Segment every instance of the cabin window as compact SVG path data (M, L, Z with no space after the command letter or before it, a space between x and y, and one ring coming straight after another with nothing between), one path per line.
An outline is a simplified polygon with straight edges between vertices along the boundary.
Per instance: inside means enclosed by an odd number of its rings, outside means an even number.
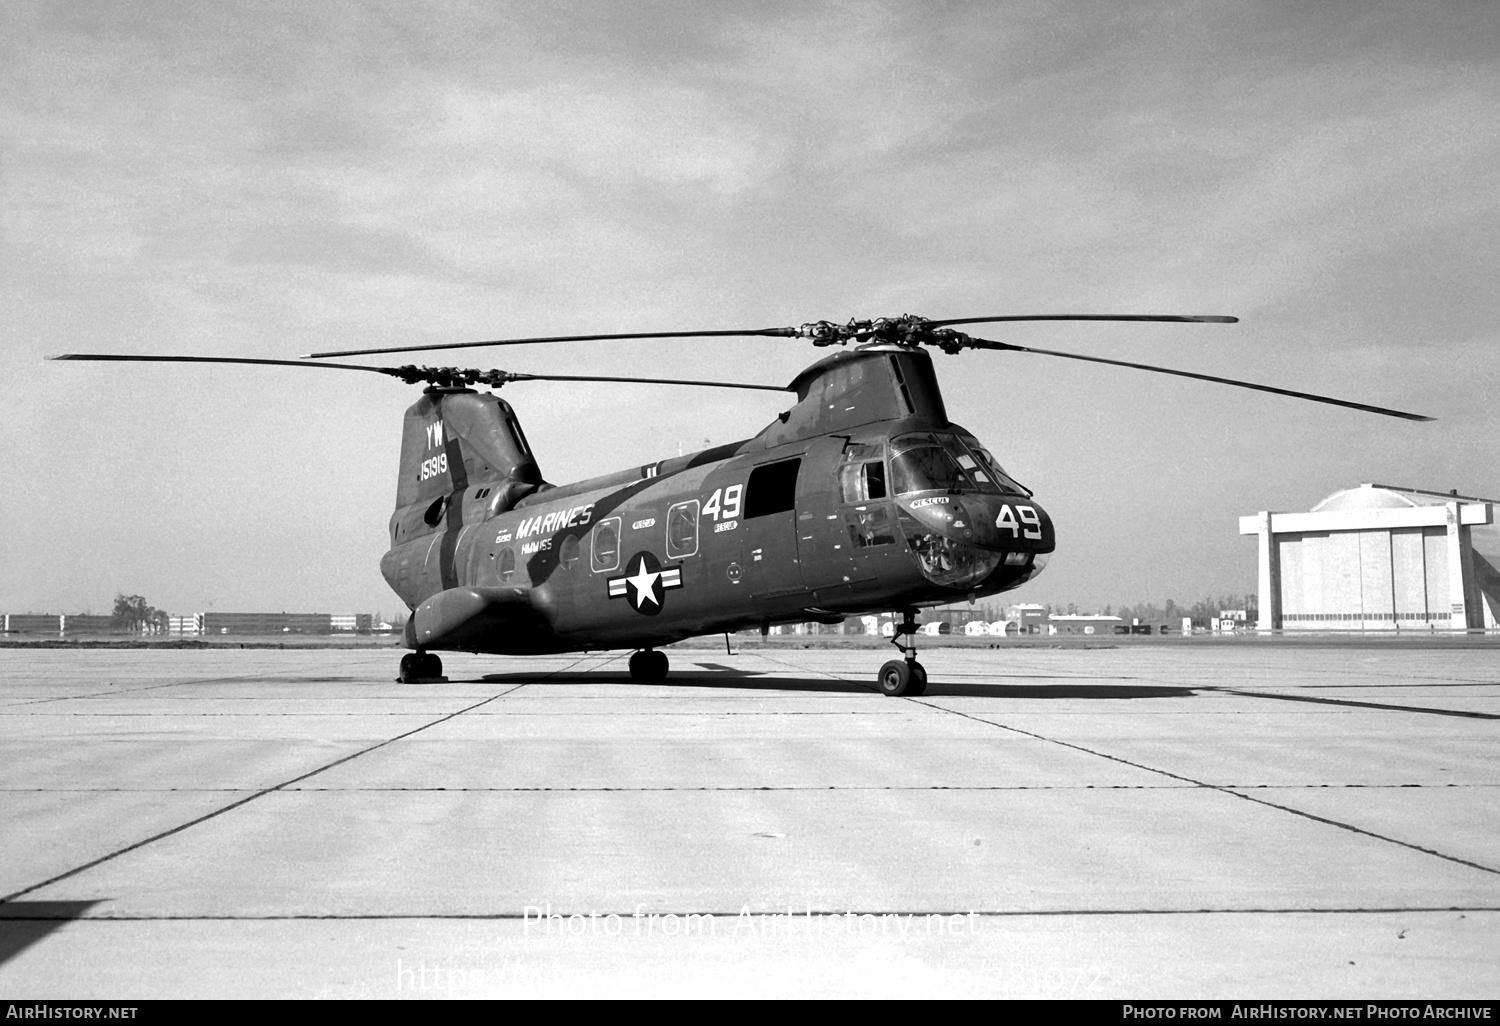
M747 483L745 507L745 519L749 519L793 510L795 506L796 483L801 460L797 458L757 466L751 472Z
M699 515L699 504L698 499L674 505L668 509L666 528L667 532L666 549L668 558L681 558L693 555L697 552L698 542L697 536Z
M592 548L592 568L594 572L606 572L616 570L619 566L621 519L616 516L599 522L593 531Z
M509 581L515 572L516 559L513 549L507 548L501 554L498 561L498 576L502 582Z
M895 528L888 505L881 505L868 510L851 513L848 517L848 527L852 549L858 549L896 543Z
M578 562L580 546L579 539L576 534L570 534L564 538L560 546L559 561L563 569L570 569Z

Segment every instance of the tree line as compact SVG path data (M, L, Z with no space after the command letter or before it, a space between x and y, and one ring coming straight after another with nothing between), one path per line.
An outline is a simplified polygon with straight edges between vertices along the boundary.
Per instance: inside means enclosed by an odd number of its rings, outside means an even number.
M111 626L137 633L165 633L169 627L169 615L166 611L155 608L141 595L133 595L127 596L122 593L117 593L111 618Z

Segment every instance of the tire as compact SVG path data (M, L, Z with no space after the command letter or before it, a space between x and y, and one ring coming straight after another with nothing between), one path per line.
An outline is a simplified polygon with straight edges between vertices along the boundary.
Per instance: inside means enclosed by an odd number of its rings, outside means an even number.
M403 683L414 683L420 676L419 658L416 653L410 652L403 655L400 661L398 680Z
M443 667L441 659L437 656L429 653L423 657L421 669L421 676L429 679L440 678L443 674Z
M629 659L629 670L631 679L638 683L659 683L666 678L669 664L665 654L654 650L644 650L634 653Z
M909 693L913 677L906 660L890 660L882 666L876 680L883 695L890 697L901 697Z
M906 692L907 697L921 696L925 693L928 682L927 670L918 662L913 661L910 665L912 672L912 678Z

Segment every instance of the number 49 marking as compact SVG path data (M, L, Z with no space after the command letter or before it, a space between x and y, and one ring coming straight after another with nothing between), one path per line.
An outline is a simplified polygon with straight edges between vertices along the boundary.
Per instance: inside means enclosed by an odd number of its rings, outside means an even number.
M711 515L714 520L731 520L739 517L743 485L734 485L726 488L715 490L702 508L702 515Z
M1041 539L1042 535L1039 516L1034 507L1023 505L1016 505L1014 512L1010 504L1002 504L995 525L997 529L1010 531L1013 538L1020 537L1037 540Z

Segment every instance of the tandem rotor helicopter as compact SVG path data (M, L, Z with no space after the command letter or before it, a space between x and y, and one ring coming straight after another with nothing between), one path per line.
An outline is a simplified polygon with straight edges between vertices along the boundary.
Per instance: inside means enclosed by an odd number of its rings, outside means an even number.
M914 643L919 608L1010 591L1040 573L1057 544L1052 520L1030 490L1011 478L978 438L948 418L928 347L953 355L967 349L1031 353L1180 376L1423 422L1429 417L1329 397L1179 370L985 340L954 329L953 325L1025 321L1236 322L1227 316L1062 314L930 320L912 316L762 329L578 335L314 353L300 360L124 354L66 354L48 359L265 365L375 372L427 387L405 414L396 499L381 573L409 609L399 679L406 683L442 676L438 650L510 655L629 648L631 678L650 683L666 679L669 661L659 647L690 637L789 622L838 622L851 615L889 611L901 614L892 641L903 654L879 668L878 687L888 696L920 695L928 682ZM789 391L796 403L751 438L565 485L546 483L512 406L487 390L525 380L625 382ZM806 368L787 386L655 378L534 374L408 365L393 367L327 362L326 358L534 343L713 336L802 338L837 351Z

